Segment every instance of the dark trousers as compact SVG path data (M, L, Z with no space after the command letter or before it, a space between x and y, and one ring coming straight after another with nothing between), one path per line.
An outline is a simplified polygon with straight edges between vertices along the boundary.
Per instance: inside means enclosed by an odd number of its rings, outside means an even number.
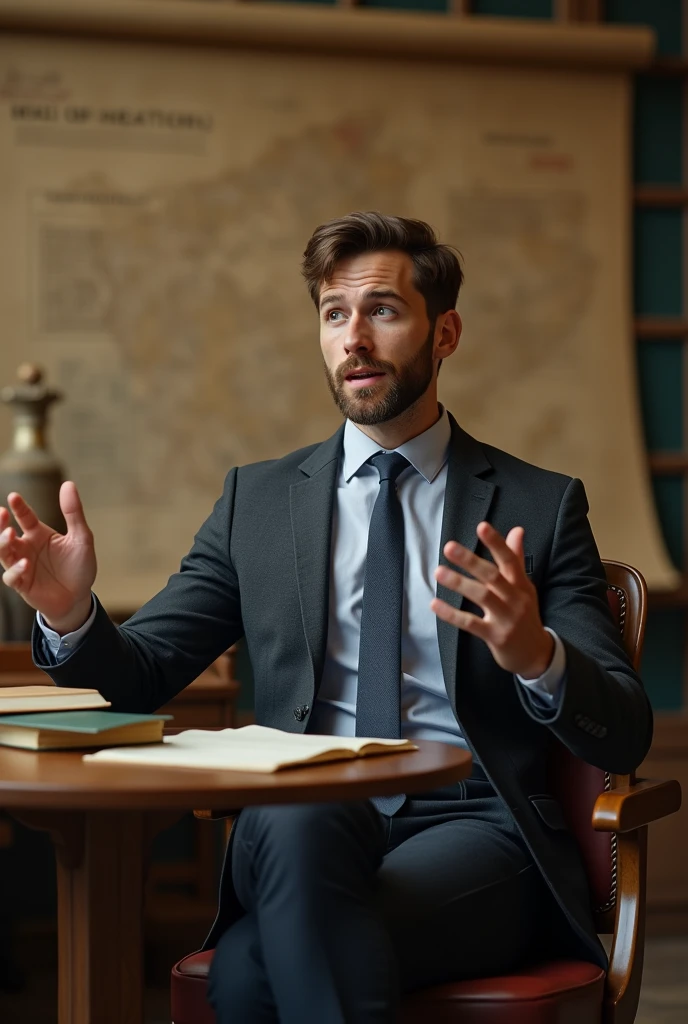
M232 859L233 883L246 914L225 932L216 948L209 981L209 999L221 1024L384 1024L396 1021L401 993L432 984L512 970L531 956L541 927L545 886L507 811L486 780L474 779L409 800L391 820L379 814L370 802L253 808L242 812L236 826Z

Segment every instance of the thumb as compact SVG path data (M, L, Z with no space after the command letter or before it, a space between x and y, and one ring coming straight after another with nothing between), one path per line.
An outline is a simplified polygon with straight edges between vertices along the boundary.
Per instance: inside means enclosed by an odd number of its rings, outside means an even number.
M59 497L60 507L66 521L68 533L79 539L84 539L90 532L84 513L83 506L75 483L71 481L65 481L61 487Z
M525 532L523 527L518 526L511 529L506 538L506 544L517 557L520 565L524 565L524 534Z

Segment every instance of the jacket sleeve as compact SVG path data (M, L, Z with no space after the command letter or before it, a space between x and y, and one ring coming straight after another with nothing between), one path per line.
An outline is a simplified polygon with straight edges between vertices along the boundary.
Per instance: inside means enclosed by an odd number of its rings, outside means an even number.
M652 737L652 710L640 680L631 666L624 650L619 629L608 606L606 578L587 517L588 503L581 480L572 479L563 495L554 532L549 565L539 596L542 621L560 636L566 648L566 671L556 708L550 709L530 695L526 688L516 683L519 697L528 714L545 725L578 757L606 771L621 774L629 774L641 763L649 749Z
M222 496L217 501L211 514L196 534L192 548L182 561L179 571L171 576L166 586L120 627L114 626L99 602L94 622L83 640L69 657L57 664L50 663L46 655L42 633L35 624L32 642L35 664L50 675L57 685L96 688L112 704L113 710L147 713L155 711L191 682L223 652L243 635L239 582L229 553L237 473L235 468L227 476Z

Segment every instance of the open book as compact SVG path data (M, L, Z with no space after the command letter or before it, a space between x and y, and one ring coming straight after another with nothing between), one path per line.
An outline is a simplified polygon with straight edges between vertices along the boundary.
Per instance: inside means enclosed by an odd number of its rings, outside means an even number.
M294 734L271 728L253 725L240 728L215 731L203 730L187 730L177 735L164 737L162 744L145 746L108 749L84 756L84 760L93 762L235 771L272 772L288 767L417 749L413 743L400 739L384 739Z

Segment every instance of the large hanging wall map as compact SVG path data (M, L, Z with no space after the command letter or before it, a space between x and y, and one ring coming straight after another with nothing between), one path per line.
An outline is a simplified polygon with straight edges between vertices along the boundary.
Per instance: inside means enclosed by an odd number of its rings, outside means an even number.
M466 326L460 352L441 368L441 398L469 432L535 463L583 478L588 491L593 524L603 556L634 562L657 588L676 582L659 535L644 462L630 346L628 150L629 86L625 69L557 68L480 63L445 54L424 61L408 32L395 54L376 55L374 37L388 26L411 25L409 32L460 33L447 19L369 13L362 54L354 54L345 19L367 18L366 12L280 10L287 26L329 25L306 51L260 46L260 23L275 36L275 13L204 4L103 4L115 29L122 11L148 17L148 33L54 34L22 30L21 16L51 5L0 1L0 23L14 28L0 39L0 307L2 311L1 382L10 382L19 361L38 360L68 397L55 416L54 443L81 489L97 541L100 569L97 591L110 607L141 603L173 572L234 464L269 458L329 436L340 422L323 381L315 313L299 276L300 255L314 226L353 209L374 209L428 219L463 255L466 279L459 305ZM227 30L216 46L152 40L168 8L183 8ZM650 52L643 30L606 30L634 51L627 64ZM232 25L246 24L259 25L251 46L232 44Z

